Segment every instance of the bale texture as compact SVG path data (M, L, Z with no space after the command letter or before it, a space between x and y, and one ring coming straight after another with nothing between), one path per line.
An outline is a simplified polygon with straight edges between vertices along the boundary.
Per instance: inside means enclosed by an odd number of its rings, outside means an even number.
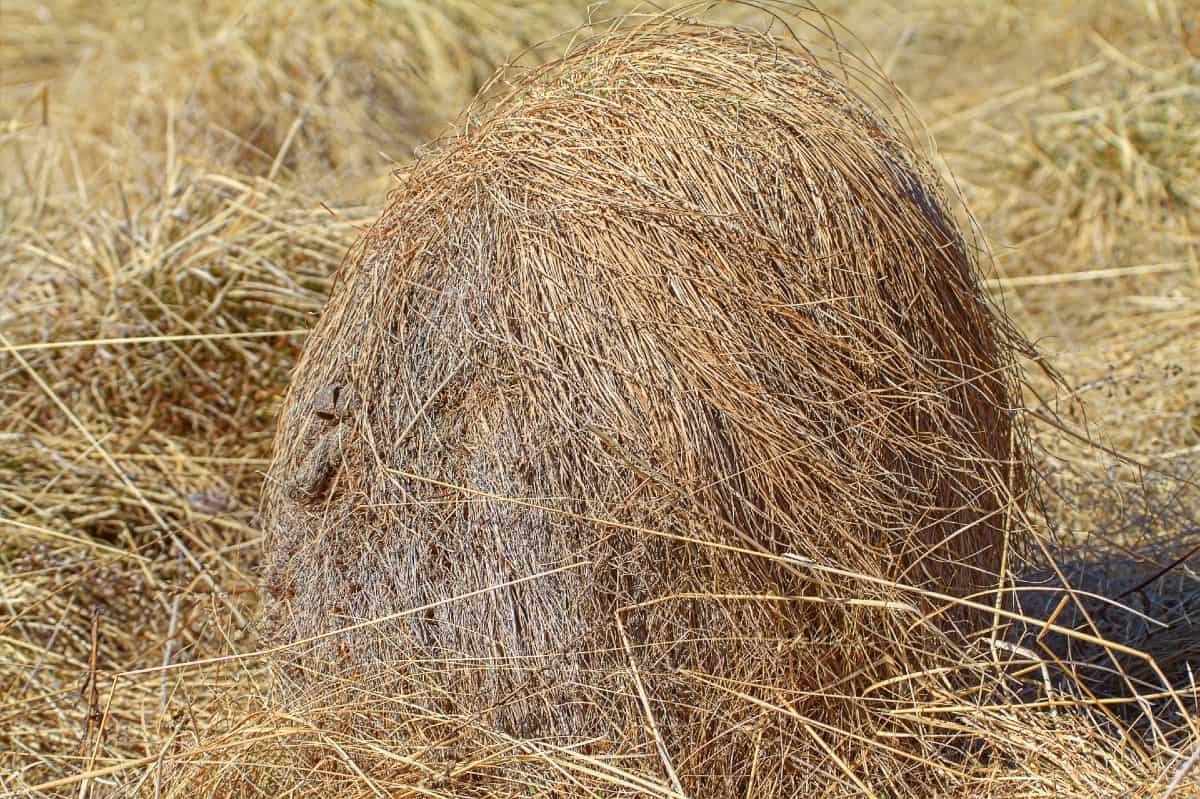
M420 736L418 719L451 718L487 734L614 757L628 770L695 796L791 796L818 778L802 764L834 756L866 774L854 737L833 734L872 708L851 699L883 679L936 665L975 620L888 585L890 581L961 597L996 587L1003 557L1022 548L1028 480L1023 441L1014 418L1017 336L980 289L978 265L928 167L913 153L905 133L801 49L758 34L661 21L602 35L549 65L519 75L506 93L467 112L459 129L404 171L383 215L349 255L298 366L282 418L264 500L266 629L276 643L287 643L296 686L315 692L346 684L392 698L398 734ZM872 690L873 701L912 700L910 685Z

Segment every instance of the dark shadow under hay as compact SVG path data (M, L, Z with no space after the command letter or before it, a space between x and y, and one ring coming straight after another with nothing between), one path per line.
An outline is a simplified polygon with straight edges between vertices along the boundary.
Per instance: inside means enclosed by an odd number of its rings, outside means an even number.
M1034 619L1051 621L1061 627L1097 636L1113 646L1102 646L1031 625L1022 638L1026 645L1071 666L1070 691L1085 687L1097 696L1115 700L1140 696L1144 701L1123 703L1118 707L1140 727L1163 722L1185 707L1196 707L1195 685L1200 667L1200 579L1196 565L1200 560L1200 516L1194 467L1181 466L1173 469L1150 468L1148 475L1115 470L1110 474L1062 471L1049 475L1061 503L1071 502L1051 516L1083 517L1089 534L1083 543L1073 536L1057 548L1058 565L1045 565L1024 575L1018 596L1020 609ZM1162 715L1145 713L1154 704L1168 708ZM1183 706L1167 695L1172 689L1182 694Z
M460 131L406 170L383 215L348 258L300 363L284 411L264 502L268 633L293 644L290 677L301 691L334 698L341 686L389 697L397 735L433 739L433 717L491 735L623 756L622 767L706 796L789 796L830 777L802 766L832 752L870 778L852 730L871 714L878 732L892 703L917 701L921 690L907 680L861 695L880 679L954 663L952 643L981 620L965 613L928 613L936 604L887 581L992 603L1002 565L1026 547L1027 455L1015 418L1014 351L1025 346L979 288L977 265L927 167L911 152L904 134L805 54L759 35L661 22L609 34L516 81L508 94L467 114Z

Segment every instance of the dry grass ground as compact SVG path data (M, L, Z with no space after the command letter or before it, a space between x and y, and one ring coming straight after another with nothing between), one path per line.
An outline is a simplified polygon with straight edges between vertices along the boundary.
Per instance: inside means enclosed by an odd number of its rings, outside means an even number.
M181 756L219 785L239 763L287 749L279 776L323 770L362 795L465 796L456 776L494 765L469 760L434 774L418 753L329 737L312 717L281 718L271 709L264 661L235 655L253 649L257 556L256 507L278 407L294 359L345 250L381 205L390 170L451 121L496 65L537 41L586 21L587 5L562 0L163 4L7 0L0 19L0 792L82 797L168 791ZM1132 722L1115 701L1108 726L1089 724L1086 739L1054 714L992 713L988 733L1027 747L1023 770L973 782L979 795L1200 796L1194 780L1196 691L1184 655L1199 648L1186 597L1197 593L1196 557L1139 586L1200 542L1200 18L1200 9L1172 0L973 3L827 4L913 102L995 253L994 290L1074 386L1072 397L1046 398L1060 421L1031 419L1052 489L1050 512L1064 560L1114 559L1147 578L1087 574L1094 583L1169 621L1168 631L1130 633L1133 646L1160 646L1178 690L1173 710L1152 703ZM843 771L829 762L830 795L847 795ZM208 666L162 671L159 666L213 658ZM368 759L392 765L369 774L359 768Z

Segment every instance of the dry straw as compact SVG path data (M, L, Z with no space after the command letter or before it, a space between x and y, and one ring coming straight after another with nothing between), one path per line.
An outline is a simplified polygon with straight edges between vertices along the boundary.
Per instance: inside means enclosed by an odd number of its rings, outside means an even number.
M603 795L800 796L831 788L869 794L967 778L987 740L954 723L929 735L928 722L899 712L965 685L964 647L975 633L998 634L1005 567L1029 545L1030 479L1017 415L1015 354L1029 348L983 293L976 255L904 131L799 47L759 34L653 18L583 43L562 59L517 76L504 94L467 112L460 129L403 172L385 213L348 257L300 363L284 410L265 495L267 634L289 651L284 674L293 703L374 709L338 715L344 728L417 747L450 778L465 752L508 748L514 755L473 773L454 795L523 796L513 782L582 785L601 765L615 775ZM973 598L951 610L932 595Z
M1195 573L1196 495L1196 222L1200 143L1193 22L1177 2L960 4L934 1L913 9L839 3L839 13L882 56L883 71L909 89L995 243L999 281L1023 327L1043 337L1075 384L1072 422L1034 423L1052 519L1061 526L1075 602L1064 596L1059 575L1019 591L1033 635L1018 643L955 635L946 616L910 612L968 601L849 568L852 549L800 561L757 552L780 573L777 638L812 622L761 662L768 683L735 682L758 667L748 628L729 651L698 635L710 658L666 676L644 641L645 617L626 610L583 685L618 687L601 705L628 726L581 747L505 731L503 718L470 709L478 693L440 703L438 669L473 667L416 644L338 684L338 667L317 651L287 697L271 694L268 655L299 648L283 633L276 651L248 637L237 619L255 616L258 532L254 511L280 397L303 335L364 212L353 204L381 179L384 166L439 130L500 58L603 10L552 0L157 4L152 15L122 0L89 4L86 16L72 0L7 1L0 49L0 360L4 360L0 445L0 795L94 797L120 796L663 797L691 791L705 751L743 752L744 796L910 795L960 797L1198 796ZM595 566L590 551L557 567L484 584L473 596L448 586L426 605L395 601L396 615L327 619L318 626L331 650L348 623L362 637L566 577ZM629 507L590 495L597 549L677 535L750 550L731 536L687 529L670 507L639 526ZM771 600L737 594L739 574L713 570L694 603L765 619ZM560 520L590 512L560 496L509 491L503 506ZM347 476L309 459L292 494L339 496ZM432 503L412 490L427 512L490 500L468 479ZM830 680L869 654L892 681ZM677 706L680 690L709 711L710 730L684 726L702 714ZM703 4L711 19L747 19L751 8ZM972 609L1002 623L1008 612L984 592ZM327 390L319 400L328 424L350 406ZM837 52L824 63L849 83L856 64ZM771 661L790 644L796 654L794 675ZM841 621L851 634L827 646L826 626ZM398 470L427 479L435 472L419 461ZM886 106L891 89L855 90ZM666 548L696 562L695 543ZM1053 380L1026 375L1048 397Z

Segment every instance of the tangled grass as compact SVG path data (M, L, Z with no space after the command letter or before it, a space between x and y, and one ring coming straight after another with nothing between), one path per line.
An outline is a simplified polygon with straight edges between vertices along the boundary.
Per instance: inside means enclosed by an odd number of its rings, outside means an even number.
M497 64L527 45L584 22L585 8L553 2L466 4L165 4L11 2L0 13L0 330L5 336L0 397L0 792L44 796L292 793L425 796L554 795L570 785L668 795L672 786L640 784L605 753L533 753L512 738L431 716L416 726L440 737L427 749L377 732L398 710L386 697L315 692L299 703L281 703L245 624L256 612L257 503L279 404L308 320L321 305L340 257L378 206L385 172L442 129ZM1200 197L1195 13L1175 2L953 4L933 0L895 7L830 4L910 96L992 245L1000 275L987 283L1073 385L1055 425L1027 418L1051 489L1049 513L1074 580L1120 595L1130 585L1093 571L1114 554L1161 578L1122 600L1169 627L1142 623L1117 608L1092 619L1113 644L1172 655L1194 640L1191 561L1174 562L1196 542L1197 351L1196 203ZM1194 690L1187 659L1169 674L1174 692L1141 671L1107 697L1087 694L1094 652L1060 647L1053 633L1027 642L1028 671L997 682L992 654L963 650L964 669L978 666L987 690L966 695L946 689L895 712L932 741L965 734L1009 758L1007 771L965 750L966 778L934 767L925 795L1195 796ZM863 793L846 774L862 764L826 758L811 763L814 796ZM1020 596L1035 619L1052 615L1063 593L1057 577ZM930 767L898 758L880 784L901 784ZM1031 388L1049 397L1048 386L1031 372ZM893 731L873 743L911 743ZM920 755L947 766L942 748ZM1125 667L1146 662L1117 653Z
M942 641L955 615L920 594L966 596L987 608L1013 559L1028 549L1026 449L1014 420L1014 350L1028 348L987 303L971 254L902 138L810 57L759 34L647 21L598 39L515 82L496 103L468 114L461 133L415 163L340 275L294 375L263 500L269 630L302 657L295 668L397 698L396 726L409 727L410 713L460 718L540 747L612 751L623 767L662 784L688 795L800 796L814 789L808 763L827 754L863 765L843 776L851 787L880 779L855 741L861 726L885 727L893 705L926 691L902 679L900 695L882 689L896 678L959 662Z

